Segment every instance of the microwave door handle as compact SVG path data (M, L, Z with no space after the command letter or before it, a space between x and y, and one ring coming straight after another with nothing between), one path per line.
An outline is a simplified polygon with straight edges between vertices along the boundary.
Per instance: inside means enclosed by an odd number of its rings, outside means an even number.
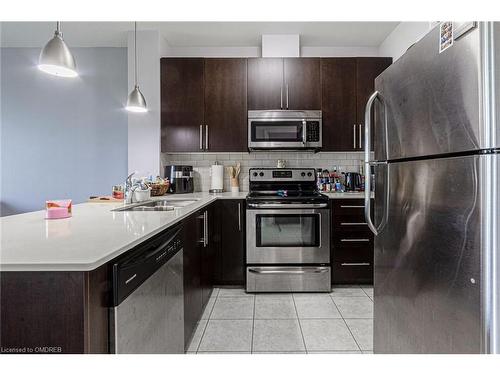
M303 146L306 146L307 140L307 123L305 119L303 119L302 122L302 142Z

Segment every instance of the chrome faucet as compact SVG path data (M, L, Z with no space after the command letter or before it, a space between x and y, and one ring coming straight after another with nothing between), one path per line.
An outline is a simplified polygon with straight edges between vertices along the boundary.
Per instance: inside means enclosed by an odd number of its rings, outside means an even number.
M124 193L125 203L129 204L133 203L133 193L135 189L132 180L132 176L137 172L133 172L126 178L125 185L125 189Z

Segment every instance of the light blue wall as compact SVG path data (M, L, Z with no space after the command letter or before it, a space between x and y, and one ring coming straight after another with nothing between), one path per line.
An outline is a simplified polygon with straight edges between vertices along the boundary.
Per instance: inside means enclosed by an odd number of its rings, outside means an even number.
M36 66L40 50L33 48L1 48L1 54L1 197L1 216L42 209L46 199L72 198L74 203L84 202L92 194L110 194L112 185L124 182L127 170L127 113L122 109L127 96L127 52L125 48L71 48L77 63L79 77L74 79L54 77L39 71Z

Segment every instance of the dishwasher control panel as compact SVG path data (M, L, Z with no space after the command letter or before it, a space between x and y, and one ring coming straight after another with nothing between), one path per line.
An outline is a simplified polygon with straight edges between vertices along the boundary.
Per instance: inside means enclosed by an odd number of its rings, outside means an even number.
M159 234L130 250L116 261L113 265L113 305L117 306L125 299L145 281L182 249L183 246L181 236L182 225L178 225Z

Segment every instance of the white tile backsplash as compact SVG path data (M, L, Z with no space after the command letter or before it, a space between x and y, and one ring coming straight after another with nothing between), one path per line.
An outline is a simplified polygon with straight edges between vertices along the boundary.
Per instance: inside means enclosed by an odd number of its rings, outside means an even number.
M192 165L194 170L195 187L195 191L208 191L210 188L210 166L216 161L225 166L234 165L239 161L241 165L240 182L240 191L248 191L248 169L254 167L275 167L278 159L283 159L287 161L287 167L308 167L332 170L337 167L340 172L354 171L358 172L363 161L363 152L352 152L348 153L336 152L321 152L317 153L305 152L262 152L242 153L238 152L224 153L161 153L161 170L164 171L164 166L173 164ZM224 191L230 191L230 182L228 174L224 173Z

